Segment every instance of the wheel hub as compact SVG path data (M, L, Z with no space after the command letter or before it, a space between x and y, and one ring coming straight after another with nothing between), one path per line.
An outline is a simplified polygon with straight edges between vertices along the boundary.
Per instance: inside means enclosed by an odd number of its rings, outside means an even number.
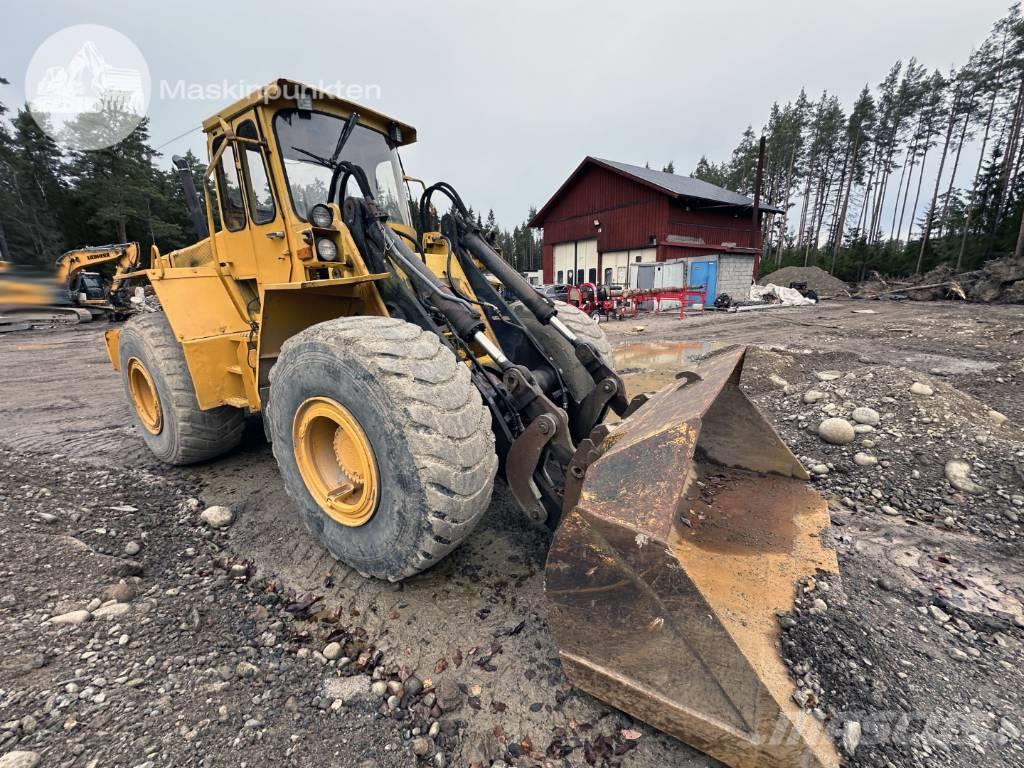
M127 365L127 379L130 396L140 421L144 428L152 434L157 435L162 431L162 411L158 393L152 378L143 363L138 358L131 358Z
M364 524L373 516L378 502L379 486L376 463L372 448L365 434L348 409L328 397L313 397L303 402L296 412L293 423L293 446L296 462L307 489L322 509L333 519L344 526L357 527Z

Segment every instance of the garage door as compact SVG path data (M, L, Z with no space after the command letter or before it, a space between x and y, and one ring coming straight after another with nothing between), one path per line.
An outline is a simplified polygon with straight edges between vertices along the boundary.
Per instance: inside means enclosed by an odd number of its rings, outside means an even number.
M554 278L557 283L569 283L598 282L598 256L596 239L588 239L555 244L554 249Z

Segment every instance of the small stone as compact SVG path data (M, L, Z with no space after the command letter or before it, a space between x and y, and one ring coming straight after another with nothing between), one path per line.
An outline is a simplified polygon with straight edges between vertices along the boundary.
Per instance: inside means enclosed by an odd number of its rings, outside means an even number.
M855 434L860 435L867 434L875 431L875 427L868 424L855 424L853 427Z
M805 404L812 404L818 402L826 397L825 393L812 389L804 393L802 399Z
M431 738L435 738L439 734L440 730L440 724L437 720L431 723L431 724L428 730L428 734L427 735Z
M989 440L989 436L982 433L980 433L975 435L974 439L976 443L983 446L988 444Z
M58 615L49 619L47 623L59 625L65 625L78 626L87 622L92 618L92 614L88 610L81 609Z
M223 506L211 506L204 510L200 515L201 519L209 526L216 529L222 529L231 525L234 520L234 513L230 508Z
M887 505L882 505L881 509L884 514L892 516L898 516L901 514L898 510L891 506Z
M422 737L416 737L412 743L412 752L419 757L427 756L432 750L432 745L429 739Z
M972 467L969 463L961 460L952 460L947 462L944 469L947 480L955 489L972 494L981 494L985 492L985 489L970 478Z
M842 739L843 747L847 754L853 755L857 748L860 742L862 734L862 728L860 723L856 721L846 721L843 726L843 730Z
M853 460L856 465L865 467L878 465L878 459L874 456L863 452L859 452L854 455Z
M910 387L909 390L912 394L920 396L931 396L935 393L931 387L924 383L915 381Z
M818 427L818 435L825 441L831 444L838 445L845 445L851 443L855 438L855 434L853 426L847 421L841 418L829 418L821 422Z
M942 610L942 609L935 605L928 605L928 611L935 620L943 624L947 623L951 617Z
M1008 417L1001 413L995 410L989 410L987 415L991 422L997 426L1000 426L1008 420Z
M142 548L141 544L136 541L130 541L125 544L124 549L125 554L129 556L134 556L140 553Z
M103 602L113 600L120 603L127 603L132 601L137 593L135 586L131 582L121 581L116 584L106 587L101 594Z
M450 712L459 708L462 703L462 693L454 679L444 678L437 684L436 691L437 705L445 712Z
M827 465L820 463L814 464L810 467L811 474L822 476L829 474L829 469Z
M396 695L392 695L387 698L386 702L389 710L393 710L397 709L400 703L400 698Z
M116 603L116 602L99 607L93 613L94 618L106 619L110 619L122 617L131 610L131 606L126 603Z
M1019 739L1021 735L1019 728L1011 721L1008 718L1004 717L1000 719L999 730L1007 736L1013 739Z
M387 689L390 694L399 696L403 694L403 684L399 681L395 680L387 681Z
M970 658L967 654L958 648L955 647L950 649L949 655L953 660L960 661L966 661Z
M828 607L826 602L820 598L816 598L813 602L809 612L813 614L819 614L827 612Z
M18 750L9 752L0 757L0 768L34 768L40 764L41 756L36 752Z
M383 681L374 681L371 686L371 693L378 698L383 698L387 693L387 684Z
M342 654L343 649L340 643L336 642L331 642L324 648L322 652L325 658L329 660L337 660Z
M15 606L17 602L17 597L13 594L7 594L0 597L0 608L7 608Z
M860 424L865 424L871 426L878 426L880 419L878 412L871 408L867 407L858 407L852 411L851 417L854 421Z
M259 668L255 665L249 662L241 661L236 666L235 671L237 676L244 679L256 677L259 673Z
M412 675L404 681L404 694L407 696L415 696L421 692L423 688L423 684L419 677Z
M831 370L827 371L816 372L815 375L818 380L824 382L833 381L839 379L842 374L838 371Z

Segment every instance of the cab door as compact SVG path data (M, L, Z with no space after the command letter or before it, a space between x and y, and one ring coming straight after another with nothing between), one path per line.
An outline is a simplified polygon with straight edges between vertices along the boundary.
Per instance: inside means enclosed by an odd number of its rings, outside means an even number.
M252 278L259 272L261 283L289 282L291 262L285 220L279 202L281 198L273 186L269 158L266 146L252 142L262 140L252 115L237 120L234 127L237 137L248 140L236 143L241 174L241 180L244 185L252 255L254 259L252 266Z

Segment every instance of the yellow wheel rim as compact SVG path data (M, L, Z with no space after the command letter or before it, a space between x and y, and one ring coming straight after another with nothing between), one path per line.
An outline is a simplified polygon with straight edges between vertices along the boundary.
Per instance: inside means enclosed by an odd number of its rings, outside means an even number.
M149 373L141 361L136 358L131 358L127 365L127 378L130 395L137 414L144 428L152 434L157 435L162 431L162 410L157 390Z
M377 506L379 485L375 458L367 437L351 413L336 401L325 397L314 397L303 402L296 412L293 422L293 446L296 462L307 489L322 509L334 520L343 525L356 528L366 523L373 515Z

